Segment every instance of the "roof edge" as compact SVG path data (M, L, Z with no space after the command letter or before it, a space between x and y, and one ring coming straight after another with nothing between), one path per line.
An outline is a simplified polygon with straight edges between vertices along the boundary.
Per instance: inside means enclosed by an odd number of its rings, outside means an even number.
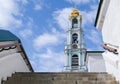
M9 41L19 41L20 39L14 34L10 31L8 30L0 29L0 42Z
M106 51L104 51L86 51L86 53L102 53Z
M23 47L21 41L18 42L21 43L21 45L20 46L24 54L27 61L27 65L30 71L33 72L34 72L34 69L33 69L31 64L29 60L25 51Z
M87 54L90 53L104 53L106 51L86 51L85 56L84 62L85 61L86 63L87 58Z
M103 1L104 0L100 0L99 6L97 12L97 16L96 17L94 26L96 27L97 25L98 20L100 13L101 8Z

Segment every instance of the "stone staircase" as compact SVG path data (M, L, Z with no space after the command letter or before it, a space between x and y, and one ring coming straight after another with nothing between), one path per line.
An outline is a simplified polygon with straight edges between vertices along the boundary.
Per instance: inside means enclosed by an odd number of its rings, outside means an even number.
M35 72L36 73L32 72L34 73L29 72L31 73L27 72L29 73L19 72L21 73L16 73L12 74L12 76L7 78L7 80L2 81L2 84L118 84L115 79L115 78L110 75L106 73L93 73L89 72L91 73L85 72L37 72L39 73Z

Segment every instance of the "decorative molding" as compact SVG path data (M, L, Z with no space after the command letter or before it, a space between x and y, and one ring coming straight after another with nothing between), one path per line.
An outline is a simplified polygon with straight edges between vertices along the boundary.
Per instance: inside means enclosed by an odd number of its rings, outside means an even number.
M105 43L104 45L103 43L103 47L104 49L110 51L108 52L113 52L114 54L118 54L118 49L116 48L119 48L110 44Z
M2 50L6 50L15 49L18 45L22 45L19 43L16 43L12 44L0 45L0 52L4 51Z

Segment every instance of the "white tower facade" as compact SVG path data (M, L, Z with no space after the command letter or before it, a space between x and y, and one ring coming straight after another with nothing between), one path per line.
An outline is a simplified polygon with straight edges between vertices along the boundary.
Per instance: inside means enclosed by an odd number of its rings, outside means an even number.
M67 41L65 47L66 62L65 66L65 70L68 71L74 71L72 72L76 71L79 71L84 72L86 70L85 67L85 62L84 62L86 51L84 42L84 38L83 31L81 26L82 22L82 17L77 9L73 9L73 10L70 16L69 17L69 24L70 24L69 28L67 32Z

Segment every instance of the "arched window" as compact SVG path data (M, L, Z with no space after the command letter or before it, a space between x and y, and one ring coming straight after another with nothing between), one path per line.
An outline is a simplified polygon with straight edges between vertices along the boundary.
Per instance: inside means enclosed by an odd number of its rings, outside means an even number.
M72 21L72 28L77 28L78 26L78 21L75 17Z
M78 66L79 65L78 61L79 63L78 59L78 55L73 55L72 58L72 66Z
M72 35L72 43L78 43L78 33L77 35L76 33Z

